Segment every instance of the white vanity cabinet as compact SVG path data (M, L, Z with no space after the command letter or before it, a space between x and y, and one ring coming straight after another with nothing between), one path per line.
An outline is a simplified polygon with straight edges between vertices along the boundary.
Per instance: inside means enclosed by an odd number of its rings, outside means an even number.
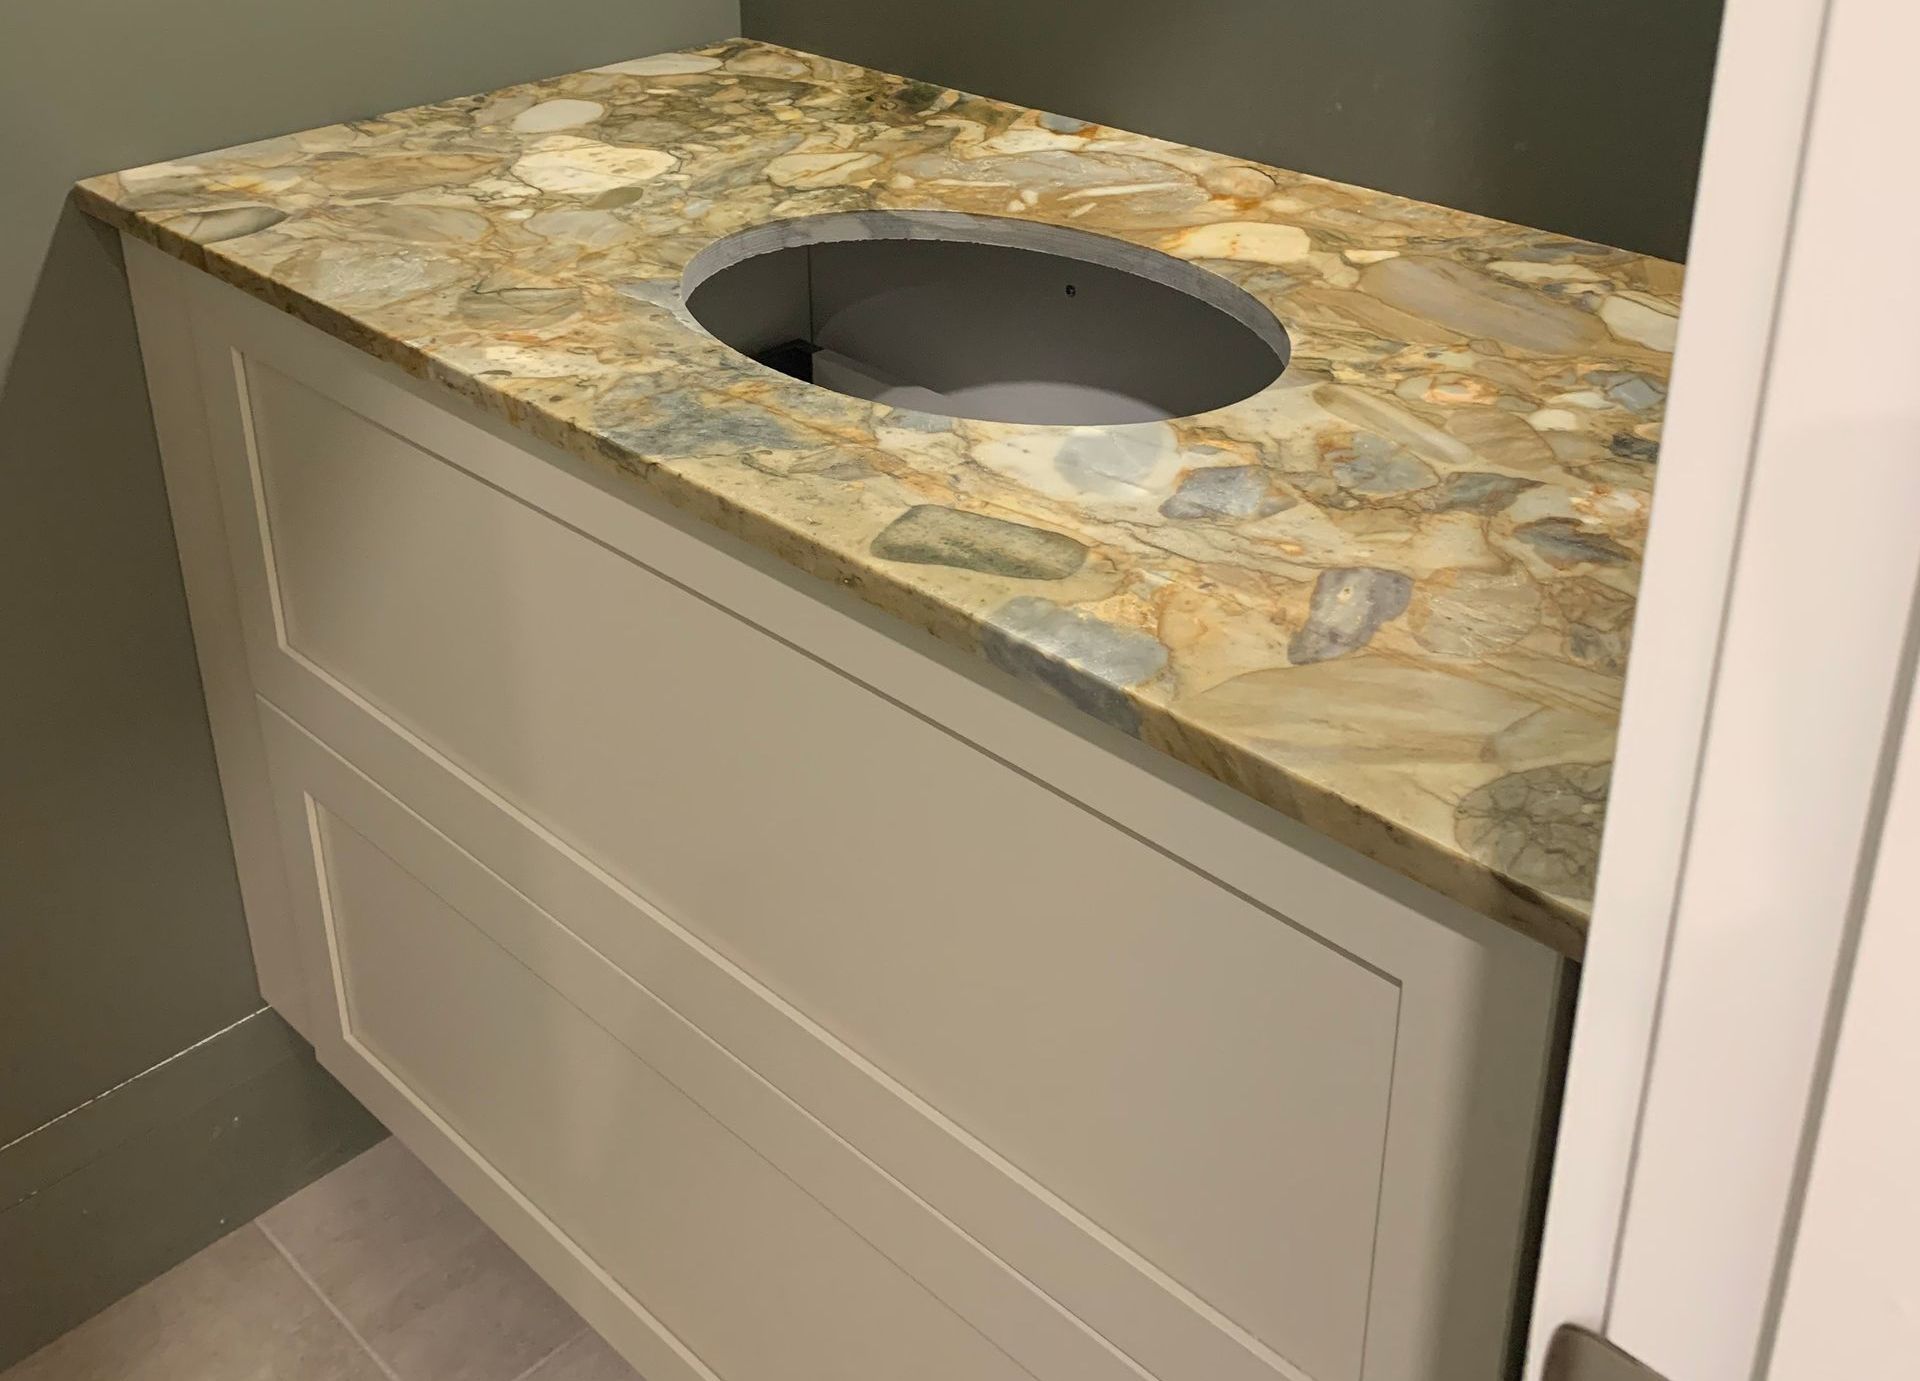
M137 241L126 245L197 642L263 990L339 1077L653 1381L1123 1381L1476 1381L1505 1373L1535 1214L1566 963L1547 949L1406 881L654 500L633 480L570 458Z

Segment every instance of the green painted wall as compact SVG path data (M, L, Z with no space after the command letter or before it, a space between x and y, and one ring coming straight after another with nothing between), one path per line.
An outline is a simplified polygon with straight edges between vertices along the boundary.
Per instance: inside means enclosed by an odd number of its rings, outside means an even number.
M0 5L0 676L0 1367L367 1143L379 1131L269 1015L233 1026L259 1008L117 245L67 204L70 182L85 175L729 35L739 28L735 0L270 0L51 0Z
M1675 259L1684 254L1721 7L1713 0L1279 0L742 0L743 29L748 35L1014 101L1346 181Z

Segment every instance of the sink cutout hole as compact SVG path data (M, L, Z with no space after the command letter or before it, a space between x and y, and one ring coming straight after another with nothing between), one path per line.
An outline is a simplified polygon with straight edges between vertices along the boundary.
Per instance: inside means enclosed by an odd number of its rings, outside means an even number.
M1194 415L1241 401L1271 384L1285 368L1290 347L1284 328L1264 305L1224 278L1170 255L1088 232L1011 219L944 213L853 213L768 223L717 241L694 258L682 280L683 298L692 317L718 340L770 368L842 394L926 413L1028 424L1088 425L1144 422Z

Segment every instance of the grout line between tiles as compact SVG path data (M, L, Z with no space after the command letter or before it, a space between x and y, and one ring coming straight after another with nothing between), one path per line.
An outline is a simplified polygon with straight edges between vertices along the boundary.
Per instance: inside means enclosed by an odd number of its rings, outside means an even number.
M401 1381L396 1372L366 1340L289 1251L259 1218L252 1224L257 1228L305 1285L389 1381Z
M531 1364L512 1381L527 1381L565 1348L580 1340L589 1330L583 1321L582 1327L572 1334L562 1340L546 1353Z

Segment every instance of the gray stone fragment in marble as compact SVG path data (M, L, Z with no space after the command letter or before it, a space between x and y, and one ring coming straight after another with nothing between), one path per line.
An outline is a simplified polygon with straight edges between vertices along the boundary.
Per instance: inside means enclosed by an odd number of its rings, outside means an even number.
M609 142L624 146L656 148L668 147L686 137L686 129L669 118L642 116L604 127L604 132Z
M1552 582L1552 599L1565 624L1564 648L1569 658L1577 664L1612 674L1624 673L1635 601L1632 597L1590 578L1583 577Z
M1072 537L1023 524L940 505L925 504L909 508L872 539L870 550L879 558L910 563L944 565L1022 579L1057 580L1075 573L1086 560L1087 548Z
M1157 429L1137 429L1118 427L1108 430L1091 429L1073 434L1061 445L1054 458L1055 468L1062 478L1085 494L1119 496L1135 493L1165 457L1167 442Z
M1123 689L1150 681L1165 669L1168 649L1150 634L1113 625L1096 617L1035 596L1018 596L992 612L980 629L981 648L988 660L1016 677L1043 686L1101 720L1130 734L1138 734L1139 716Z
M1520 642L1541 622L1542 591L1524 570L1517 567L1502 572L1448 567L1421 580L1407 616L1409 629L1423 648L1447 657L1482 658Z
M1613 454L1629 460L1651 463L1658 459L1658 442L1626 434L1617 434L1608 441L1608 448Z
M1160 506L1161 515L1176 519L1264 517L1293 506L1295 500L1272 489L1267 471L1260 465L1211 467L1194 470L1183 477L1179 489Z
M1355 436L1347 451L1338 453L1332 468L1334 477L1341 486L1353 493L1389 495L1423 489L1435 483L1436 472L1404 446L1381 437L1363 433Z
M489 288L484 286L462 295L456 308L462 320L474 325L504 327L509 329L532 330L556 325L577 313L583 300L581 290L568 288L512 287Z
M1633 559L1632 553L1603 533L1582 528L1574 519L1549 517L1514 528L1514 536L1530 546L1551 565L1561 568L1587 563L1614 565L1625 564Z
M391 244L383 246L379 254L362 254L345 245L315 239L280 261L275 270L282 283L304 294L341 308L373 307L473 279L470 266L436 248Z
M820 436L798 430L778 413L743 399L727 398L725 408L715 408L713 400L697 389L683 388L653 392L623 384L612 389L595 404L595 424L609 441L649 459L762 451L806 450L824 443Z
M1584 900L1592 896L1610 769L1609 764L1556 764L1508 774L1469 793L1455 808L1455 831L1458 841L1474 856L1523 883L1554 894Z
M956 419L950 416L920 412L901 408L890 408L885 413L882 425L887 429L928 434L949 433L956 430Z
M1315 583L1307 621L1291 638L1287 655L1294 664L1320 662L1346 655L1366 646L1380 625L1404 613L1410 601L1413 581L1405 574L1372 568L1337 568L1324 571Z
M1435 487L1419 495L1420 506L1430 512L1468 511L1488 516L1506 508L1522 493L1539 486L1541 482L1493 472L1472 471L1449 474Z
M1656 383L1639 374L1613 375L1614 380L1605 388L1606 396L1617 404L1637 413L1644 413L1660 405L1665 399L1665 390Z
M1362 272L1362 289L1404 311L1429 318L1468 337L1496 340L1510 348L1546 354L1573 355L1605 343L1607 331L1598 318L1585 310L1508 283L1461 263L1406 255L1368 266Z

